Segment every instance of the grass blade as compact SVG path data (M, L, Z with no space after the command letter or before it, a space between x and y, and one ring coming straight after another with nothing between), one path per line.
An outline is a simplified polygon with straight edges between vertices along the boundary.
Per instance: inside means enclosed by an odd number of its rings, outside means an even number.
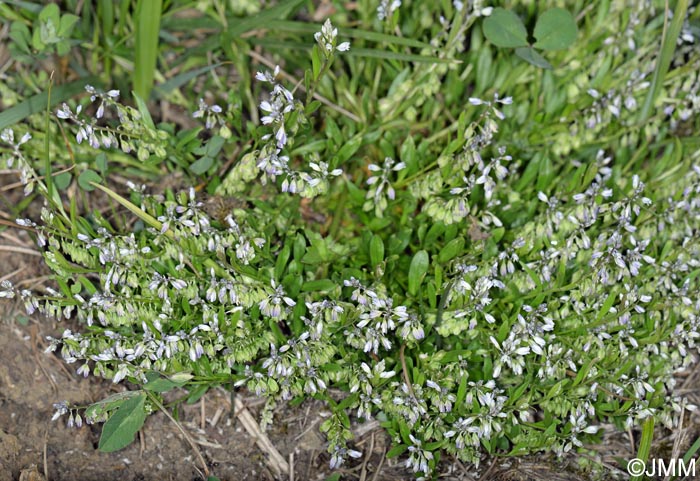
M5 3L27 10L33 13L39 13L43 8L41 4L37 4L32 2L17 0L5 0Z
M642 435L638 449L637 455L637 459L639 459L646 463L649 457L652 441L653 441L654 427L655 422L653 417L648 417L645 421L642 428ZM645 477L642 475L631 477L631 481L641 481Z
M241 19L230 19L230 26L227 30L228 35L235 38L246 32L259 28L267 28L270 21L283 19L304 2L304 0L284 0L274 7L264 10L255 15Z
M20 122L32 114L44 111L47 107L47 104L52 107L59 103L67 100L73 96L84 91L85 84L89 84L97 86L99 83L98 77L91 76L70 83L55 87L52 89L50 101L48 91L35 95L12 107L0 113L0 130L4 129Z
M182 86L191 80L220 66L220 62L215 64L181 73L155 87L155 95L159 97L164 95Z
M45 117L46 132L44 140L45 154L45 179L48 199L54 199L54 193L50 153L50 140L51 102L51 96L53 84L53 72L50 77L47 91L47 95Z
M159 41L160 22L162 6L162 0L139 0L136 11L135 20L136 25L135 32L135 54L133 78L133 89L144 101L148 100L153 85Z
M693 444L682 458L685 463L688 463L693 457L700 449L700 437L698 437Z
M668 72L676 46L676 43L683 24L688 6L688 0L678 0L670 26L663 40L659 57L658 57L651 86L648 91L645 101L641 110L639 119L640 123L644 122L650 115L655 101L660 91L665 77ZM668 10L665 15L668 15Z
M428 63L462 63L460 60L447 58L443 58L413 54L400 53L377 49L357 48L352 48L348 51L343 53L343 55L365 57L386 59L393 60L398 60L411 62Z
M163 224L155 218L150 215L131 202L110 189L94 182L88 182L91 186L100 190L134 214L147 224L160 232L163 228ZM167 229L164 233L168 237L173 238L173 232Z

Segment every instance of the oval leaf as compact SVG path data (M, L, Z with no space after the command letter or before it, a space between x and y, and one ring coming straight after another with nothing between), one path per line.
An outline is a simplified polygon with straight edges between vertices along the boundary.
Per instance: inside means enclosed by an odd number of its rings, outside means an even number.
M214 163L214 158L209 156L203 156L188 167L190 171L197 175L202 175L206 173L210 169Z
M81 173L78 179L78 183L81 188L86 191L91 191L96 188L90 182L99 183L102 181L101 176L93 170L87 169Z
M537 40L533 47L545 50L553 50L566 49L574 43L578 32L575 20L572 15L568 11L561 8L554 8L544 12L538 19L534 31L534 36Z
M70 185L72 178L71 174L68 172L63 172L63 173L56 175L53 180L55 187L59 190L64 190Z
M445 263L459 255L463 252L465 242L462 237L457 237L451 241L446 245L442 248L438 255L438 261L441 263Z
M373 268L375 267L384 260L384 254L385 250L383 241L380 236L374 235L370 242L370 261Z
M483 33L490 42L499 47L512 48L527 46L527 32L520 18L513 12L499 7L494 9L491 15L483 21Z
M515 50L516 55L535 66L540 67L546 69L551 69L552 67L547 60L542 57L537 51L530 47L520 47Z
M142 426L146 418L145 407L146 394L141 394L125 401L109 419L104 425L99 442L98 449L103 452L114 452L127 446L133 441L136 434Z
M415 296L428 270L429 262L429 258L428 254L424 249L415 254L412 260L409 268L408 285L408 289L410 294Z

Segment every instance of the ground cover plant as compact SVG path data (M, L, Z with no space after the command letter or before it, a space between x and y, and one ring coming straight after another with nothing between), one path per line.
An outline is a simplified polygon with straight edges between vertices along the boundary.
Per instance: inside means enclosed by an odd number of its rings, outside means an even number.
M82 375L105 377L130 388L87 407L56 403L56 415L73 425L104 422L99 448L114 452L131 442L149 414L163 408L165 392L182 387L191 403L215 386L249 390L267 399L260 421L263 427L275 422L273 412L281 402L325 401L332 414L321 424L333 468L363 454L353 446L351 423L378 419L394 443L388 456L399 456L417 477L431 478L445 456L477 466L488 457L583 450L607 429L644 429L640 452L652 441L655 425L673 429L693 406L675 392L676 374L696 363L700 321L700 167L696 118L700 105L700 11L686 2L558 1L525 2L313 1L288 0L277 2L65 2L44 6L18 1L0 5L13 39L11 51L16 73L0 84L3 100L1 151L7 167L17 172L27 200L14 207L15 227L32 232L54 277L42 292L2 282L0 297L22 300L28 313L38 312L73 323L49 345ZM154 107L156 99L178 107L184 114L169 117ZM48 59L64 67L52 76L31 62ZM36 198L44 203L38 216L23 211ZM105 209L92 208L97 197L108 203Z

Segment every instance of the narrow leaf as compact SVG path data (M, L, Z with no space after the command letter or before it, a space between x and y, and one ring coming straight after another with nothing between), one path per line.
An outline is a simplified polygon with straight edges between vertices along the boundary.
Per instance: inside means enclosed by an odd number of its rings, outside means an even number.
M303 0L286 0L273 7L262 11L255 15L230 21L230 26L227 31L228 35L234 38L249 31L260 28L266 28L271 21L284 19L287 16L295 9L305 1Z
M383 241L380 236L374 235L370 242L370 263L373 268L380 264L384 259L384 254L385 250Z
M157 85L155 88L155 94L157 97L161 97L172 91L181 87L187 83L203 74L215 69L221 65L221 63L217 63L212 65L191 70L177 75L161 84Z
M49 98L48 91L35 95L12 107L0 113L0 131L23 120L27 117L35 113L43 111L46 109ZM91 76L73 82L52 88L51 97L49 105L52 107L59 103L64 101L79 93L84 92L85 84L98 85L99 81L97 77Z
M515 50L516 55L519 57L535 66L547 69L551 69L552 67L550 63L540 55L537 51L530 47L520 47Z
M162 10L162 0L138 0L135 17L135 50L133 80L133 91L143 99L147 100L152 89L159 43L160 22Z

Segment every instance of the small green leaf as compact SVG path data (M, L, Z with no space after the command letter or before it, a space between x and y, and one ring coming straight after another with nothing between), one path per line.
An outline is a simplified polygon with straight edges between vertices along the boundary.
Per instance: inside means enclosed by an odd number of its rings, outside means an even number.
M95 188L91 185L91 182L98 183L102 182L102 178L95 170L87 169L81 173L78 179L78 183L81 189L87 191L91 191Z
M533 47L545 50L555 50L566 49L575 42L578 31L575 20L569 11L561 8L553 8L540 15L537 21L534 32L534 36L537 40Z
M215 135L208 141L205 148L205 152L207 156L213 157L217 155L221 150L226 140L222 136Z
M53 23L58 24L59 23L60 11L58 5L54 3L50 3L44 7L41 11L38 18L42 21L46 22L49 21Z
M104 152L100 152L95 158L95 164L102 174L106 173L108 169L108 165L107 158Z
M208 385L202 385L190 391L190 394L187 399L186 402L191 405L194 404L208 391L209 387Z
M408 290L411 295L416 295L428 270L429 264L429 258L428 254L424 249L415 254L410 264L408 278Z
M53 177L53 182L55 187L59 190L63 190L67 188L70 184L72 177L69 172L64 172Z
M391 458L396 457L404 453L408 448L408 446L404 444L400 444L395 446L387 452L386 457L390 459Z
M155 130L155 125L146 104L142 98L135 92L132 92L137 108L143 119L146 126L151 129Z
M70 43L66 40L62 40L56 44L56 49L57 53L59 56L63 56L67 55L70 50Z
M314 45L311 56L312 60L312 77L316 82L319 78L321 67L321 54L318 46Z
M275 278L279 280L284 272L287 264L289 260L291 253L291 248L287 243L277 255L275 266Z
M29 53L29 44L31 41L31 36L28 28L25 24L16 21L12 23L9 36L21 50L26 53Z
M214 158L208 156L204 156L199 159L193 163L189 166L189 170L193 173L197 175L202 175L206 173L210 169L214 163Z
M406 164L407 168L398 175L400 175L404 173L408 174L416 172L418 169L418 158L415 143L413 137L408 137L406 141L402 145L400 149L400 159Z
M71 14L66 14L61 17L58 31L58 35L63 38L69 37L72 30L74 26L79 19L80 18L76 16Z
M151 371L146 373L147 383L143 385L143 388L147 390L160 393L169 391L175 388L180 387L184 385L186 381L177 382L173 380L161 377L157 372Z
M490 42L499 47L512 48L527 46L527 32L521 20L516 14L511 11L499 7L494 9L491 15L483 21L483 33Z
M302 284L301 290L305 292L325 292L330 291L336 288L337 284L329 279L322 279L318 280L308 281Z
M463 253L464 245L465 242L463 237L457 237L451 241L443 247L438 255L438 260L440 263L444 263Z
M336 155L339 162L344 162L352 157L358 150L362 144L362 136L359 135L352 138L345 143L339 150Z
M551 69L552 67L550 63L545 59L535 50L531 47L520 47L515 50L516 55L526 61L538 67L546 69Z
M380 236L374 234L370 242L370 262L372 267L374 268L384 260L384 245L383 241Z
M145 407L146 395L142 393L125 401L109 419L104 425L99 442L98 449L103 452L113 452L121 449L127 446L133 441L136 434L142 426L146 418Z

